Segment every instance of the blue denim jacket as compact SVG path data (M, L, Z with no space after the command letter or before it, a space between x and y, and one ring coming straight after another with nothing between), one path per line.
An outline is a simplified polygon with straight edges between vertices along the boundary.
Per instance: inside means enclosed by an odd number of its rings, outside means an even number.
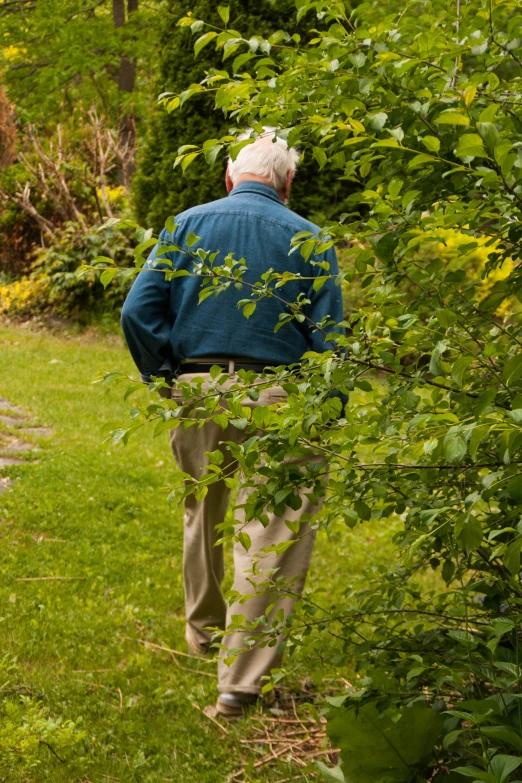
M162 252L162 248L174 243L185 248L186 238L191 231L201 239L190 249L220 250L215 265L220 264L228 253L233 253L236 259L245 258L248 269L243 280L255 284L267 270L298 272L307 278L339 272L334 248L312 259L330 262L330 272L304 261L298 251L289 255L293 235L301 231L319 232L317 226L289 210L270 186L253 181L246 181L236 186L226 198L189 209L176 218L177 228L172 236L164 229L144 268L137 277L123 307L121 321L124 334L135 363L143 376L158 375L165 364L175 367L180 359L211 357L249 358L275 365L296 363L307 350L321 352L330 348L319 331L310 329L309 325L293 320L274 332L279 316L289 310L285 304L274 298L263 298L248 321L238 307L238 301L249 297L250 289L244 285L241 291L232 287L217 296L210 296L198 305L201 279L186 276L167 281L162 273L152 269L161 267L161 258L168 258L175 268L193 270L193 260L180 252ZM313 281L309 279L289 282L275 292L290 303L303 293L311 302L304 311L316 324L328 315L337 323L343 319L342 291L330 278L317 293L313 289Z

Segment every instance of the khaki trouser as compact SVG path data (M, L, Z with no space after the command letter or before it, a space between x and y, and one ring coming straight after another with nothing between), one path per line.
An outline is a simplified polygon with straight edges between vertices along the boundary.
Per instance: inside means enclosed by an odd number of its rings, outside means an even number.
M275 597L268 591L227 607L221 588L224 572L223 547L214 545L221 535L214 527L224 521L228 506L230 491L222 480L209 486L207 496L198 503L191 494L185 502L183 565L187 621L200 643L208 642L212 634L208 627L226 628L234 615L243 615L250 623L263 615ZM299 520L303 513L314 514L320 509L302 494L302 507L296 512L287 507L284 517L269 516L269 523L266 528L257 520L250 521L243 529L251 538L251 546L248 552L237 542L234 547L234 577L233 590L242 595L254 593L252 580L264 581L263 573L278 567L277 575L291 582L292 593L301 594L310 562L316 532L307 524L302 524L297 534L291 532L284 520ZM219 444L224 441L242 442L249 436L230 425L225 431L209 420L200 428L193 426L185 430L182 425L171 432L171 444L175 458L182 471L197 479L205 473L208 460L205 453L221 449L224 455L223 467L228 475L238 466L230 452ZM260 647L257 643L249 650L240 654L230 666L224 663L221 653L218 671L218 688L220 692L258 694L262 686L261 678L280 666L282 658L280 637L276 645ZM245 400L242 404L249 407L266 406L285 399L286 394L280 387L262 390L257 401ZM225 637L224 643L228 649L244 647L248 633L237 631ZM260 550L273 544L287 541L296 542L281 554L264 554ZM291 611L295 597L286 596L278 601L269 618L281 607L286 615ZM253 577L250 572L255 556L260 554L259 566L260 576ZM247 500L248 489L241 489L236 504L241 507ZM189 382L195 377L205 377L205 373L180 375L177 380ZM244 521L244 509L237 508L234 519ZM317 462L322 458L312 455L301 463ZM182 395L174 389L172 397L178 401Z

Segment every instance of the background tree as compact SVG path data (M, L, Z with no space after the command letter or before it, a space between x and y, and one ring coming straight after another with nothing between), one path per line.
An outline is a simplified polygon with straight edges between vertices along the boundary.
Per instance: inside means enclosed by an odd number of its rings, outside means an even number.
M94 106L115 122L122 120L122 133L128 134L131 127L124 118L143 115L147 107L147 96L142 87L148 78L155 53L156 6L153 1L138 11L138 0L36 0L30 4L22 0L1 0L0 5L0 27L3 47L0 54L8 94L17 107L20 118L42 126L50 124L58 118L62 121L80 105L87 108Z
M174 215L190 207L224 196L224 163L220 157L210 171L203 160L198 161L180 177L172 172L178 148L185 144L202 144L205 140L222 136L234 122L214 110L214 96L201 95L189 102L183 114L170 114L160 111L151 112L145 143L139 158L138 172L134 182L134 202L138 220L159 231L168 215ZM182 91L190 84L199 82L208 70L220 66L220 56L207 48L194 59L193 39L187 29L178 25L179 19L189 6L181 0L169 0L166 12L162 11L159 72L156 84L157 93ZM333 175L334 163L321 174L317 162L306 154L294 183L289 206L307 217L325 218L343 212L344 201L354 188L350 184ZM230 5L230 13L236 27L240 27L245 35L260 34L266 36L276 29L286 30L293 22L295 7L293 0L248 0L244 3L237 0ZM198 0L189 7L195 21L194 32L201 27L200 18L219 26L224 24L218 13L219 0ZM297 27L295 33L297 37L304 31Z

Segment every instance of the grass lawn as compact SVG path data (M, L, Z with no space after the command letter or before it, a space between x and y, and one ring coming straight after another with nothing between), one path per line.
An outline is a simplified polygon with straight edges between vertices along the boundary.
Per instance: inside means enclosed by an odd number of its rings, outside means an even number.
M26 437L40 447L31 460L1 469L0 475L14 479L11 488L0 495L0 650L18 666L4 687L0 681L0 698L15 700L24 692L45 704L51 716L76 721L85 735L78 744L62 751L63 763L44 745L40 750L41 765L26 773L12 772L7 783L133 783L220 783L263 751L248 750L238 740L248 732L249 720L230 726L226 735L198 710L216 699L215 665L166 654L142 646L138 638L185 651L182 573L182 509L167 505L165 488L176 479L166 434L155 440L145 431L123 448L103 446L103 424L126 421L128 404L122 401L123 387L91 384L100 370L134 371L120 339L90 333L79 335L0 327L0 395L25 409L33 418L30 424L51 427L51 438L34 433ZM334 593L360 568L391 556L390 532L383 521L334 533L330 541L320 533L310 581ZM336 673L321 670L320 659L296 661L295 679L307 674L319 688L323 678ZM296 769L281 761L278 770L261 767L246 779L253 781L278 781L296 774ZM67 579L26 581L31 577L67 577ZM305 782L316 778L302 773L297 779Z

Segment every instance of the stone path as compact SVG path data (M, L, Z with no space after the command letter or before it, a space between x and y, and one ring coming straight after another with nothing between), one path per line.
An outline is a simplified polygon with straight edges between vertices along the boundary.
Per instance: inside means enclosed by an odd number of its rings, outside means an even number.
M39 449L38 445L25 438L49 438L53 433L52 429L44 426L36 426L31 415L22 408L4 398L0 398L0 495L12 485L12 479L2 475L3 470L10 466L24 463L33 459Z

